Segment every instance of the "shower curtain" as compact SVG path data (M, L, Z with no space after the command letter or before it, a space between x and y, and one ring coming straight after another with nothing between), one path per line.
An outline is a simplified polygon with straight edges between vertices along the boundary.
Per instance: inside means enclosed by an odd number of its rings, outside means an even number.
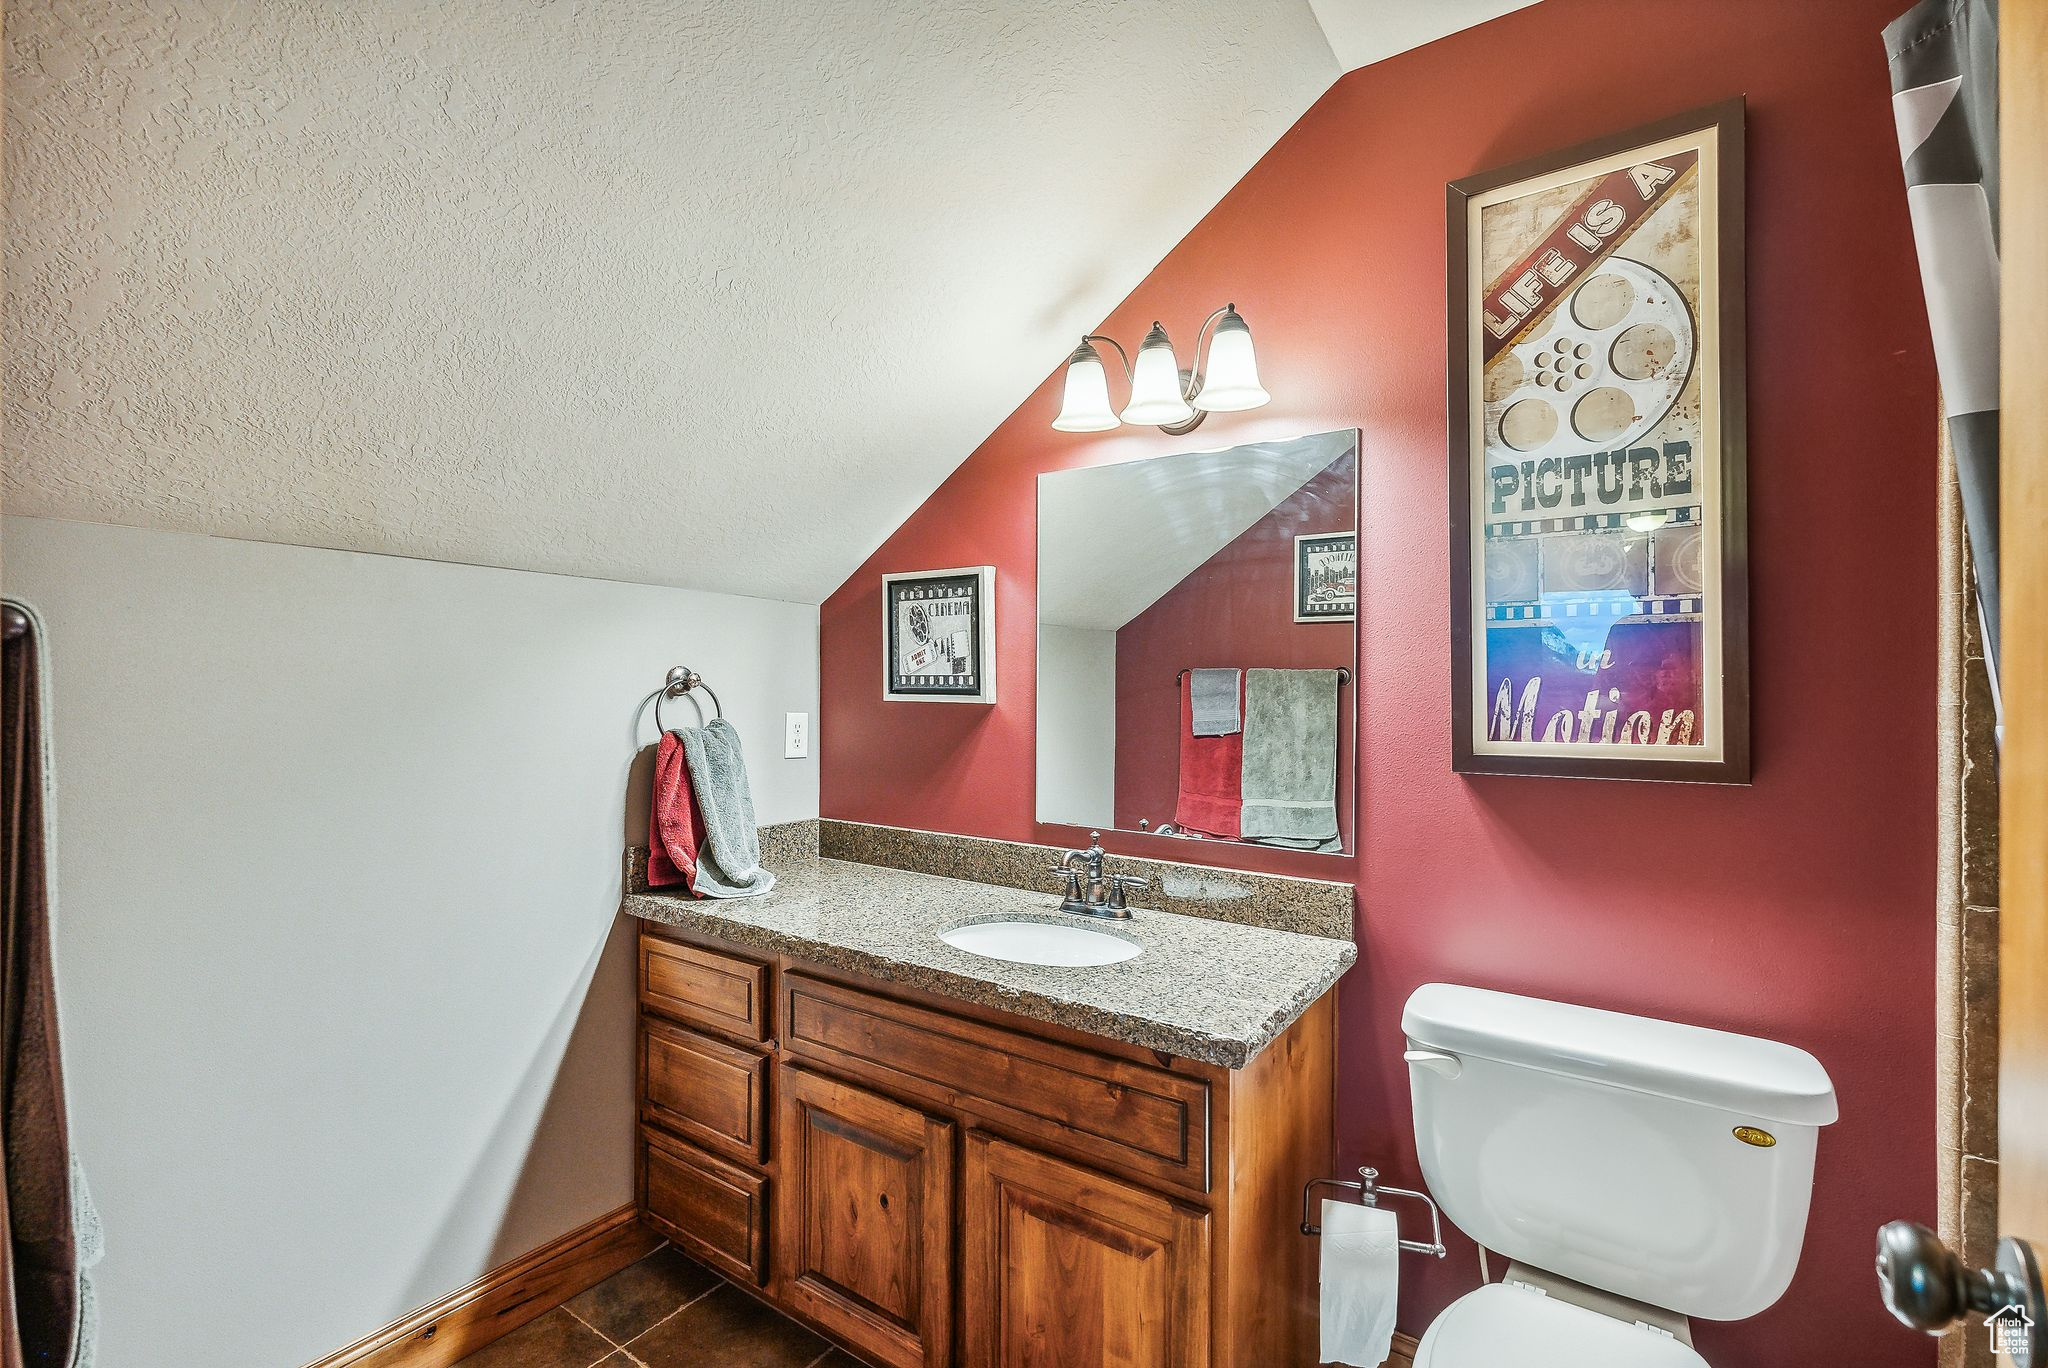
M1999 324L1997 0L1922 0L1884 30L1907 193L1945 411L1958 473L1996 716L2003 716L1999 693Z
M47 762L38 626L31 613L9 602L0 613L0 812L6 824L0 845L0 1021L0 1160L4 1160L5 1182L0 1187L0 1274L0 1368L30 1365L70 1368L79 1349L81 1300L79 1250L74 1217L72 1174L51 951L46 839Z

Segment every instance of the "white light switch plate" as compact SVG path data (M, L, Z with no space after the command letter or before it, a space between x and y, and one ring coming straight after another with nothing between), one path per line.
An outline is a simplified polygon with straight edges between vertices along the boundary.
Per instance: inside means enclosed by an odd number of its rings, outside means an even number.
M809 714L802 712L785 713L785 758L803 758L808 756L810 735Z

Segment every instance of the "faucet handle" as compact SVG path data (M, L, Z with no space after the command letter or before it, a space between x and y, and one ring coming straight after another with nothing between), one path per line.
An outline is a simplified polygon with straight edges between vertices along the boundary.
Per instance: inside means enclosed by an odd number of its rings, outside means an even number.
M1111 909L1122 910L1126 908L1126 890L1141 891L1150 887L1149 879L1128 875L1114 874L1108 877L1109 888L1108 897L1108 905Z
M1080 871L1070 861L1078 852L1069 852L1068 858L1048 867L1048 872L1064 877L1063 899L1060 908L1065 911L1077 911L1086 909L1086 896Z

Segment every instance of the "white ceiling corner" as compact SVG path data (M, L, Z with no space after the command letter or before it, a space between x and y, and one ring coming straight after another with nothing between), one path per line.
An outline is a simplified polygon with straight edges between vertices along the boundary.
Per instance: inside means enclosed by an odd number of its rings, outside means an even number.
M1309 0L1339 66L1346 72L1365 66L1535 3L1537 0Z

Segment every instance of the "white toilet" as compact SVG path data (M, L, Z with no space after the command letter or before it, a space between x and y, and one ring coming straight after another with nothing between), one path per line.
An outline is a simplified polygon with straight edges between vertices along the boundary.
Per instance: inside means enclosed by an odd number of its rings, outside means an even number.
M1688 1317L1730 1321L1754 1315L1777 1301L1792 1278L1804 1237L1819 1128L1838 1116L1832 1083L1818 1061L1800 1049L1751 1037L1461 986L1431 984L1416 990L1403 1011L1416 1137L1427 1188L1460 1230L1510 1261L1505 1277L1461 1298L1432 1322L1416 1350L1415 1368L1705 1368L1691 1345Z

